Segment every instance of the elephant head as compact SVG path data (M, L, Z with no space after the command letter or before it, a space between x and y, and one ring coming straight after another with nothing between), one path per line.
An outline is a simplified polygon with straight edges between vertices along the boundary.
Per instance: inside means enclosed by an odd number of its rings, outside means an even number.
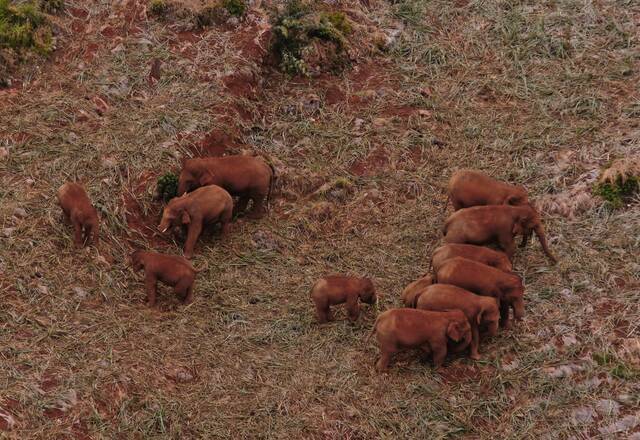
M491 297L481 297L482 302L481 309L477 316L477 324L486 326L488 331L489 336L493 337L497 335L500 317L498 299Z
M375 304L377 301L377 297L375 288L372 281L368 278L364 278L362 281L362 287L361 292L359 295L360 300L365 303L370 304Z
M527 243L533 232L536 234L545 254L554 264L557 263L557 259L551 252L548 245L544 229L542 225L541 219L539 214L535 208L530 204L527 205L520 208L514 223L513 230L523 235L523 241L521 246L526 246Z
M186 205L186 195L172 199L164 209L161 221L158 228L160 232L165 232L173 225L185 225L190 223L190 217Z

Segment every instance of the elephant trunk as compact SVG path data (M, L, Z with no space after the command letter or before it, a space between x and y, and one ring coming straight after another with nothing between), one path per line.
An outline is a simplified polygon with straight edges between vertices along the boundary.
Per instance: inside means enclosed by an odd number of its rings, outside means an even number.
M539 223L535 228L535 232L546 256L555 264L557 261L556 257L553 255L549 249L543 227Z

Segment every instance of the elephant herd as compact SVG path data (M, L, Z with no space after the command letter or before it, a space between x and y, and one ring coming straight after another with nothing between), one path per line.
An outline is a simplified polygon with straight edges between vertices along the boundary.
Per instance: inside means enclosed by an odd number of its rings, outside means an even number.
M539 213L529 201L525 187L500 182L476 170L462 170L453 174L449 182L448 199L456 211L446 220L443 230L445 244L434 251L431 261L432 272L409 284L402 293L403 308L387 310L379 315L367 340L375 334L382 354L375 367L380 371L386 370L393 354L403 349L415 348L432 355L435 368L442 365L449 350L459 352L469 348L471 359L480 360L479 347L481 333L495 337L499 327L510 328L510 309L517 321L524 317L524 286L520 277L512 271L511 260L515 252L515 238L522 234L522 247L526 246L532 234L536 233L545 254L555 264L557 260L549 249ZM331 319L330 306L345 302L349 319L356 320L359 314L358 301L375 304L376 294L372 281L366 278L333 276L321 279L311 288L311 297L315 305L317 319L321 324ZM485 246L496 244L502 252Z
M530 202L525 188L496 180L479 171L461 170L453 174L449 182L448 197L455 211L446 221L443 230L445 244L434 251L431 261L431 272L408 285L402 293L403 308L387 310L379 315L367 340L375 334L382 354L375 367L381 372L387 369L392 355L402 349L417 348L432 356L435 367L441 366L449 350L459 352L469 348L471 359L479 359L480 335L496 336L499 327L509 328L511 309L517 321L524 317L524 288L521 278L513 272L511 261L516 249L515 238L523 236L521 246L525 247L534 232L537 236L545 254L555 264L556 259L549 249L539 213ZM159 227L160 232L187 230L183 257L136 249L129 257L129 264L136 271L144 270L148 306L156 306L157 281L173 287L176 294L187 304L193 301L193 287L197 272L188 260L193 256L195 245L205 225L221 223L223 237L229 233L233 212L245 211L250 201L252 206L248 215L253 218L261 217L273 190L275 169L259 157L239 155L214 158L196 158L183 161L178 183L178 196L170 200L164 208ZM332 321L331 306L345 303L348 319L357 320L360 309L359 303L375 304L377 300L376 288L370 279L350 276L334 275L319 279L313 286L310 294L319 324ZM82 186L69 181L58 190L58 200L66 220L74 226L74 245L95 244L98 238L99 222L97 212ZM490 249L487 245L497 245L501 250Z

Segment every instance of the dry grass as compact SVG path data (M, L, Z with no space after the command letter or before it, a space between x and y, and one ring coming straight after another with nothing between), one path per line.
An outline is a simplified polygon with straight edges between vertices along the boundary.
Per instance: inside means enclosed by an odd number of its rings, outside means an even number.
M18 88L0 91L0 144L9 154L0 158L0 289L0 436L11 438L569 438L613 438L604 428L638 414L640 356L638 350L640 213L637 201L625 210L611 212L599 203L571 218L545 216L551 247L562 261L550 268L537 244L519 253L514 264L527 286L527 317L520 325L481 346L482 362L452 357L438 373L411 354L399 356L388 375L373 372L377 348L362 343L378 311L369 307L355 326L341 320L320 327L314 322L308 291L314 280L330 271L371 275L384 296L378 310L400 306L401 289L424 272L431 251L439 244L445 183L457 167L478 167L498 177L524 183L537 198L569 190L584 173L638 150L638 107L638 8L634 2L559 0L553 2L370 0L370 8L337 1L357 25L376 26L393 42L386 52L359 60L341 75L294 80L260 67L261 42L254 37L266 28L267 13L252 9L237 25L225 24L190 33L188 18L176 24L146 17L143 0L105 2L67 1L64 14L58 17L60 51L43 66L24 66ZM233 134L239 140L229 150L250 149L273 159L281 178L269 215L260 221L238 220L227 242L206 234L196 248L195 266L205 268L196 282L196 302L185 308L165 289L160 296L161 312L145 309L142 280L123 265L131 244L177 254L181 247L152 233L162 207L153 198L155 179L174 168L214 128ZM60 184L75 177L85 183L103 218L101 247L76 252L53 195ZM160 80L153 86L147 76L154 59L162 60Z

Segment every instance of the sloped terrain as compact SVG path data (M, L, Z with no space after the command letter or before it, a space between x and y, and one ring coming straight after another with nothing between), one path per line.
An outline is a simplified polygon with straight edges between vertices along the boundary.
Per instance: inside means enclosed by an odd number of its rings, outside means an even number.
M378 0L314 2L314 14L343 12L350 26L340 64L333 63L335 47L315 38L306 52L309 77L281 73L281 61L270 50L279 2L253 0L242 18L206 13L207 2L174 2L160 13L143 0L65 2L63 11L50 16L56 48L48 58L14 66L11 87L0 89L0 289L0 436L11 438L532 438L626 438L640 431L640 337L638 330L640 287L638 198L613 211L589 192L602 167L640 151L640 8L634 1L556 1ZM549 266L537 242L517 254L514 267L526 283L526 319L481 346L482 361L451 356L439 372L412 353L401 354L383 376L373 370L377 347L363 342L379 311L398 306L401 288L427 271L431 252L440 242L447 180L453 169L475 167L504 180L522 182L545 209L545 226L559 265ZM179 169L182 157L257 153L275 165L279 177L268 215L259 220L236 219L231 236L222 242L216 233L205 234L197 244L194 265L200 269L194 303L185 308L164 288L158 312L145 307L143 281L124 263L133 246L178 254L182 246L155 232L163 205L153 197L158 177ZM307 293L317 277L334 272L372 276L383 298L351 325L339 311L336 322L318 326ZM100 247L76 251L55 199L56 188L69 179L83 181L102 218ZM569 211L559 207L575 190L589 199Z

